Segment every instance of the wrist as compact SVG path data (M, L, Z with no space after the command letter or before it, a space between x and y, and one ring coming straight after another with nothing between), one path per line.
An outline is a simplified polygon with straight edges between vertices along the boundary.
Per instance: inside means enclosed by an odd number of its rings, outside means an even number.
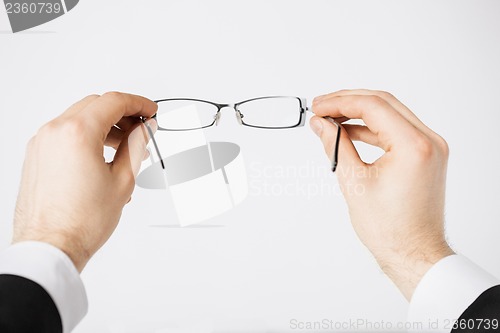
M372 251L382 271L395 283L407 300L410 300L416 288L420 281L430 268L439 261L446 257L454 254L453 250L449 247L445 240L443 240L433 245L415 246L407 246L397 249L379 249L376 251Z
M24 241L34 241L43 242L51 245L57 248L67 255L73 263L78 272L81 273L83 269L89 260L91 256L81 245L80 241L75 237L66 237L62 235L50 234L52 235L43 235L31 234L29 235L23 235L20 237L14 237L12 244Z
M91 256L76 238L56 237L52 239L43 240L50 244L57 247L69 257L75 266L79 273L81 273L88 262Z

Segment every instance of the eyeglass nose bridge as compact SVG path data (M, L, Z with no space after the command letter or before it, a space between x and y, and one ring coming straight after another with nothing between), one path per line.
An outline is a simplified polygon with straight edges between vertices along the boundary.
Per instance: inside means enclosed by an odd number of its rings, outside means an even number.
M218 109L218 111L214 117L215 121L215 125L218 126L219 123L221 118L221 113L222 109L226 108L230 108L234 110L236 118L239 124L239 125L243 125L243 120L242 122L243 114L238 110L237 105L238 104L218 104L219 111Z

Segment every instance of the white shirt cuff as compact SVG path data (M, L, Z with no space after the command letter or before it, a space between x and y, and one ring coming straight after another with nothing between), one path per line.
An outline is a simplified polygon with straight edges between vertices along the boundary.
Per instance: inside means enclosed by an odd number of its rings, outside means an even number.
M409 331L442 332L450 332L454 323L473 302L485 291L490 288L499 284L497 279L473 263L465 257L460 255L452 255L442 259L438 262L427 272L419 283L412 297L409 310L408 321L414 329Z
M0 274L8 274L23 277L37 283L46 290L54 302L59 312L61 319L64 333L70 333L75 327L87 313L88 305L87 297L83 283L78 272L70 258L63 252L59 249L47 243L31 241L27 241L14 244L0 254Z

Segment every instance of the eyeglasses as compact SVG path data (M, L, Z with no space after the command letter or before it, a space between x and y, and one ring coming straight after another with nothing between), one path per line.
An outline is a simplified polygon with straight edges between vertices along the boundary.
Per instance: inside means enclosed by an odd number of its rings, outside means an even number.
M179 98L163 99L155 101L158 105L158 112L151 118L156 119L159 131L190 131L210 127L219 123L221 116L221 110L225 108L233 108L238 123L245 126L263 129L289 129L304 126L308 107L305 99L291 96L270 96L250 99L233 104L221 104L199 99L185 98ZM338 129L334 154L332 160L332 173L336 170L338 159L338 150L341 128L339 124L331 118L329 119ZM163 169L165 168L159 149L150 127L146 126L158 155Z
M239 124L252 127L270 129L285 129L303 126L305 122L305 113L307 108L305 99L295 97L273 96L271 97L260 97L247 100L234 104L220 104L204 100L185 98L165 99L156 101L158 108L157 114L154 116L158 123L158 129L166 131L185 131L206 128L214 125L218 125L221 117L221 110L224 108L234 108L236 117ZM189 113L196 113L196 117L190 117Z

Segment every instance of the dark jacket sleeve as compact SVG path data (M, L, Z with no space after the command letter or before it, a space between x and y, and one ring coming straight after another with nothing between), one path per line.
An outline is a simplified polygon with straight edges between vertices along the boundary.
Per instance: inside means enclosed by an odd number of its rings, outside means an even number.
M41 286L34 282L25 278L13 275L0 275L0 332L5 333L29 333L37 332L42 333L58 333L62 332L62 324L60 316L56 306L49 294Z
M484 333L491 332L500 332L500 285L491 288L482 293L476 300L475 302L468 307L458 320L456 324L457 328L452 330L451 333L464 332ZM461 329L460 323L463 325Z

